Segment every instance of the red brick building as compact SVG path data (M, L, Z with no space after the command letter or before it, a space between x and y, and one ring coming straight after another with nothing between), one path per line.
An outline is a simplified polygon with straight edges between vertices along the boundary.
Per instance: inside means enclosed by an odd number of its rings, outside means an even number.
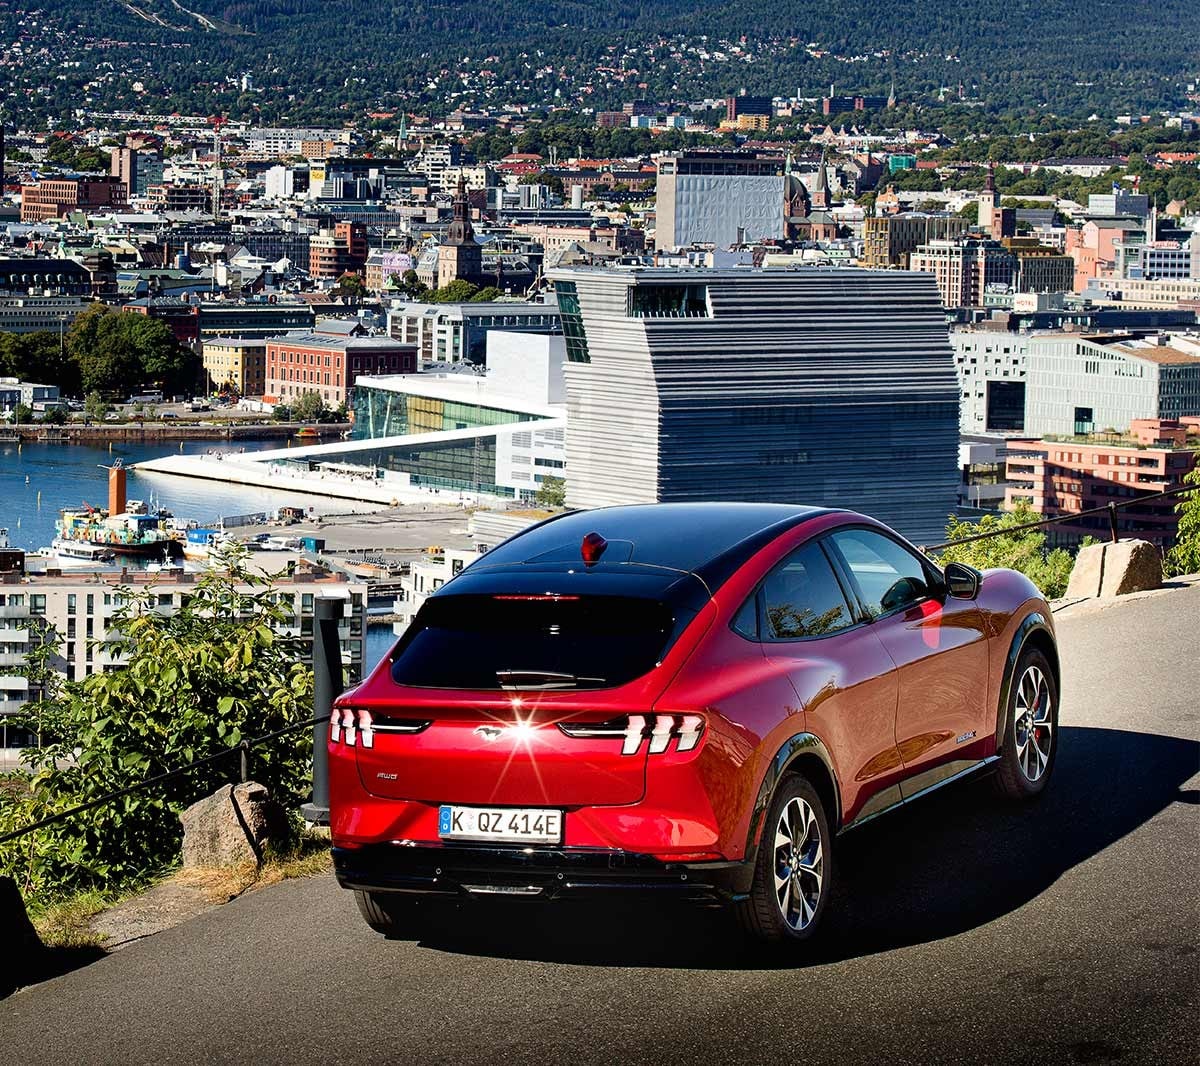
M1023 440L1009 442L1006 466L1006 508L1023 501L1047 518L1077 513L1113 503L1128 504L1130 500L1181 487L1187 474L1197 465L1196 447L1144 446L1069 441ZM1174 498L1167 497L1125 506L1118 513L1118 530L1121 536L1147 540L1165 549L1173 543L1179 526ZM1104 540L1111 534L1108 515L1100 514L1047 530L1050 543L1076 543L1087 534ZM1163 430L1148 430L1162 440ZM1139 429L1146 433L1145 420L1140 420ZM1175 424L1169 424L1165 430L1170 433Z
M159 319L165 322L178 342L183 345L198 350L199 334L199 307L187 301L168 297L144 297L130 302L122 306L121 311L136 313Z
M358 337L311 333L297 333L268 338L266 346L265 401L289 403L308 392L315 392L331 407L350 403L353 388L359 376L413 373L417 371L417 347L413 344L401 344L388 337Z
M124 204L127 200L127 189L123 182L111 176L67 179L48 179L33 185L22 185L21 190L20 222L39 222L62 217L74 211L108 207Z

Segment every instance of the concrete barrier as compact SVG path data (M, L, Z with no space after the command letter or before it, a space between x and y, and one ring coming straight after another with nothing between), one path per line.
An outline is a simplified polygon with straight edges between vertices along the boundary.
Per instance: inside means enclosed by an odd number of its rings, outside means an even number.
M1151 543L1141 540L1123 540L1116 543L1095 544L1080 549L1069 581L1066 597L1070 599L1112 597L1159 588L1162 584L1162 560L1158 549Z

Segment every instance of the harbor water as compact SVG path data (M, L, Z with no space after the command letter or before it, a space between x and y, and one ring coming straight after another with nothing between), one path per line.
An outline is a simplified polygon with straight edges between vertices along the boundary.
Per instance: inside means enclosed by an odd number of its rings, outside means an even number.
M85 503L104 508L107 502L107 472L102 468L121 458L127 466L152 458L180 454L179 447L166 448L158 444L114 442L111 450L104 446L31 443L0 445L0 527L7 527L11 546L31 550L48 546L55 536L55 523L62 509L81 509ZM127 496L167 508L181 521L193 520L201 524L215 524L221 517L275 510L282 506L301 506L318 514L376 510L371 505L294 493L130 470ZM240 441L232 442L183 442L183 454L266 450L279 447L279 441Z

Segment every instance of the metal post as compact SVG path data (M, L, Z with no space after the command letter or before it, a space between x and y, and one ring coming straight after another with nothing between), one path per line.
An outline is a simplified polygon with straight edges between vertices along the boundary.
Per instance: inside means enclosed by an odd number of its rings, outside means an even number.
M329 791L327 743L328 731L327 719L332 709L333 700L343 690L343 674L338 626L344 612L344 600L332 597L318 597L314 602L313 668L314 672L314 717L317 721L313 728L313 794L311 803L304 805L301 812L310 824L327 825L329 820Z
M1117 507L1115 503L1110 501L1107 505L1112 543L1116 544L1119 540L1117 518Z

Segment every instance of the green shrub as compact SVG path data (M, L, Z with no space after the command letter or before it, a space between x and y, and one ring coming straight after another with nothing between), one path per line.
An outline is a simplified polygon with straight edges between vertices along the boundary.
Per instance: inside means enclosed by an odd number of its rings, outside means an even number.
M1168 576L1200 573L1200 491L1182 494L1175 508L1179 516L1179 524L1176 542L1166 556L1164 570ZM1185 479L1187 484L1200 486L1200 465L1189 473Z
M981 570L992 568L1008 568L1026 574L1048 599L1061 597L1065 592L1074 563L1073 554L1062 548L1047 550L1045 546L1046 536L1043 530L1034 529L989 538L948 548L940 553L938 560L942 565L954 561L966 564ZM986 515L976 522L950 517L946 529L946 541L953 541L979 534L1019 526L1038 521L1043 517L1024 503L998 516Z
M0 834L221 751L236 749L242 740L309 719L312 705L312 672L299 659L293 640L277 635L276 628L291 622L290 597L281 604L269 583L246 570L244 553L234 553L187 589L182 607L168 616L155 609L157 589L119 589L122 602L110 625L110 648L125 656L125 667L65 684L29 709L24 725L39 730L45 746L30 753L29 789L0 800ZM112 888L141 879L175 860L182 835L177 815L186 806L238 777L239 757L235 750L227 756L0 847L0 873L11 873L29 892L51 894L88 887ZM251 750L250 773L286 805L308 794L311 732L299 730Z

